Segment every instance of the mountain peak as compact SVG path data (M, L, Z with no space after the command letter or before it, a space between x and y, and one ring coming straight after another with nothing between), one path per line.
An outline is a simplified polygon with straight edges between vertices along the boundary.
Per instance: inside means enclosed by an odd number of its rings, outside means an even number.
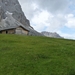
M18 1L19 0L0 0L0 10L2 9L4 12L2 15L4 15L3 19L4 18L6 17L4 13L8 11L11 13L13 13L13 15L12 15L16 20L20 22L24 25L26 26L30 26L29 20L27 20L24 14ZM1 12L2 11L0 11L0 12Z
M50 32L44 31L40 33L42 33L42 34L48 37L60 38L62 38L59 34L55 32Z

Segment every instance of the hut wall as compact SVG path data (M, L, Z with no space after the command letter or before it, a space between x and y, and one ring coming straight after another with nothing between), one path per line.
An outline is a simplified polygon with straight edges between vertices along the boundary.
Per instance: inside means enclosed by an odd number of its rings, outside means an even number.
M2 34L6 34L6 31L2 31Z
M17 27L19 28L16 28L15 32L17 33L15 34L26 34L27 36L28 33L29 32L21 27Z
M15 33L15 29L10 29L12 30L7 30L7 34L14 34Z

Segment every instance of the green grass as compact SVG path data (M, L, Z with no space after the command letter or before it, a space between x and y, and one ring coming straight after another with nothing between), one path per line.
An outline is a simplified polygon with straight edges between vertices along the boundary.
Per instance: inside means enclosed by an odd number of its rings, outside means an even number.
M74 40L58 39L51 38L45 37L28 36L14 35L0 35L0 75L75 75L75 42Z

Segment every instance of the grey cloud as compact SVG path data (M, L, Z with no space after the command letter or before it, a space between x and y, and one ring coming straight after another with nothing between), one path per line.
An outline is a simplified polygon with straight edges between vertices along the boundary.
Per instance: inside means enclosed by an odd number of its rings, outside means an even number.
M65 11L66 8L67 10L69 3L69 1L67 0L36 0L36 3L39 4L40 7L49 11L53 13L56 12L61 12Z
M23 9L23 10L30 19L35 13L36 12L42 10L40 9L45 10L46 10L50 12L55 14L56 13L63 13L67 12L68 7L69 3L69 0L19 0L20 3ZM39 8L38 10L34 10L32 5L33 3L37 4Z
M51 13L55 16L55 15L59 14L63 14L66 15L64 14L68 12L68 8L71 1L67 0L19 0L20 3L25 14L30 21L37 13L38 11L40 14L41 11L39 10L46 10ZM34 10L32 5L33 3L39 6L38 7L38 8ZM72 0L73 3L75 0ZM58 16L56 16L56 17L57 17Z

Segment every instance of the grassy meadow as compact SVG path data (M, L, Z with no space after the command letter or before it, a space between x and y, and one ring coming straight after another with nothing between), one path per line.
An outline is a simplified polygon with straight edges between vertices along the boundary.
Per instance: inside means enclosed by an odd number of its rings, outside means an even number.
M4 35L0 34L0 75L75 75L75 41L73 40L59 39L44 37L31 36L15 35Z

